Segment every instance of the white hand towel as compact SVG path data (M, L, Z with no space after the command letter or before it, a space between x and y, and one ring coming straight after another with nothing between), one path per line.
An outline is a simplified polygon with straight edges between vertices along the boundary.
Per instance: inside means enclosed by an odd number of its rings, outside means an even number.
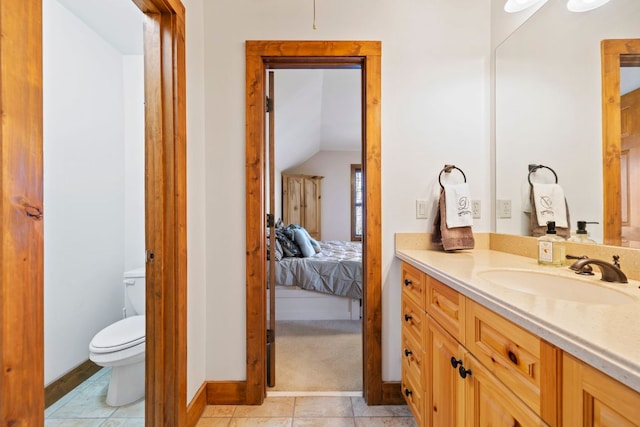
M465 183L461 184L448 184L444 185L445 196L446 224L448 228L453 228L469 226L473 225L470 194L468 184Z
M540 184L534 183L533 188L534 202L539 226L545 226L548 221L555 221L557 227L567 228L568 226L565 196L562 187L557 184Z

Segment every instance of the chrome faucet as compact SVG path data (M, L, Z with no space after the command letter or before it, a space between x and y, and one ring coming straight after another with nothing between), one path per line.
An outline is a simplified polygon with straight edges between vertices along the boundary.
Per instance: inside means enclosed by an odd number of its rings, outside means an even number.
M581 257L570 266L569 268L576 271L576 274L589 274L591 270L591 265L595 265L599 267L602 275L601 280L609 282L628 283L628 280L626 276L619 267L618 258L620 257L614 256L614 264L604 261L585 257Z

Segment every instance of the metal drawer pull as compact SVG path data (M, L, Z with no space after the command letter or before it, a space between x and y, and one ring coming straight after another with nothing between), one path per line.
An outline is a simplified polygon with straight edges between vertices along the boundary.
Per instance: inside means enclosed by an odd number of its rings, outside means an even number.
M459 360L452 356L450 360L451 364L453 368L458 368L459 364L461 367L463 363L461 359Z
M471 375L472 373L472 371L468 369L465 369L464 366L461 365L458 371L460 376L464 379L468 376L466 375Z
M412 283L412 281L408 279L405 279L404 281L404 285L406 286L410 286Z
M519 364L518 358L517 355L510 350L509 349L508 354L509 360L513 363L517 365Z
M405 388L404 392L405 396L410 397L408 396L412 395L412 391L406 388Z
M412 351L408 350L410 349L405 349L404 352L405 356L408 357L411 355L412 355Z
M407 322L411 320L412 318L412 316L408 314L405 314L404 317L405 321L407 321Z

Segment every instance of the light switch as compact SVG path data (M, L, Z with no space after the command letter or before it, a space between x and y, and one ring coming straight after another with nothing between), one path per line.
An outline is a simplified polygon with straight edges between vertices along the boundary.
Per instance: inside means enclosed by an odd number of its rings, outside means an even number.
M427 219L428 217L428 204L427 200L418 199L417 201L416 199L416 218L419 219Z

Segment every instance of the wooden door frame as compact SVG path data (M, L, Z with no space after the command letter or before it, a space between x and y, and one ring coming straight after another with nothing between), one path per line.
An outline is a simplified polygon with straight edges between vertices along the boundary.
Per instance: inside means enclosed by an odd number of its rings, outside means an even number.
M2 370L0 377L0 424L39 426L44 424L43 226L39 216L47 214L43 210L42 140L42 0L22 0L0 2L0 108L3 116L0 126L0 217L2 236L0 250L0 362ZM179 0L132 0L146 15L145 32L146 247L154 252L153 262L147 262L146 395L144 423L148 426L186 426L186 159L185 9Z
M614 39L601 41L602 81L602 115L603 141L602 145L603 175L603 243L610 245L618 245L622 244L621 233L621 191L620 164L621 146L620 77L621 55L640 55L640 39Z
M327 68L349 64L359 64L362 68L363 169L365 206L363 254L363 275L365 282L363 300L363 395L368 404L398 403L401 399L399 383L383 383L381 348L382 341L381 276L381 44L377 41L246 41L246 50L246 305L246 375L245 404L262 404L266 393L266 291L264 286L266 275L265 214L264 208L265 148L264 134L265 124L266 68Z

